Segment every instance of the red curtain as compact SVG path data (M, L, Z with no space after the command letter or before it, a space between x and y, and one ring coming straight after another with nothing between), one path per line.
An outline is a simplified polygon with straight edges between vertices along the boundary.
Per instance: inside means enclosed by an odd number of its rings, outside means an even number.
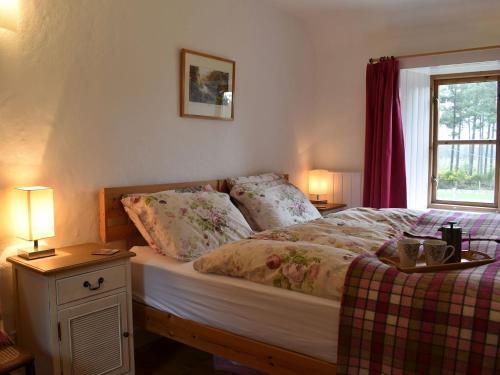
M366 126L364 184L363 203L364 207L385 208L393 207L407 208L405 158L399 92L399 61L389 57L376 64L368 64L366 75Z

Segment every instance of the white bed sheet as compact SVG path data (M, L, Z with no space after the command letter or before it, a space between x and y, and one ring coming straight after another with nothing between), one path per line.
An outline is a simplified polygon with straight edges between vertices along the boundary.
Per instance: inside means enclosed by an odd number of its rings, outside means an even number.
M130 250L138 255L132 259L132 278L134 299L155 308L172 313L180 317L245 336L260 341L331 362L337 362L338 325L340 308L340 302L325 299L296 292L259 284L242 279L216 275L199 273L193 269L192 262L185 263L159 254L149 247L135 247Z

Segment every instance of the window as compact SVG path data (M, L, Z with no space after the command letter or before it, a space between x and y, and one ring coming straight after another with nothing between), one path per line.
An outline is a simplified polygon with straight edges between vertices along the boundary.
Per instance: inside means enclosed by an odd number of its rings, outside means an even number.
M430 204L437 204L488 207L498 207L498 171L499 160L497 152L499 143L498 128L500 71L488 74L463 76L440 76L432 77L431 94L433 101L432 107L430 189Z

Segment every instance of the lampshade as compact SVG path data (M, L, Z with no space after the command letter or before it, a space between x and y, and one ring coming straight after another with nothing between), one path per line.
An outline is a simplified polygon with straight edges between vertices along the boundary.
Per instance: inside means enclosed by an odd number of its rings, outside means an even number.
M17 218L16 223L16 236L25 240L34 241L41 239L55 236L54 225L54 216L53 189L41 186L34 186L32 187L21 187L15 189L16 209Z
M19 3L18 5L19 0L0 0L0 28L4 28L13 31L17 31L17 26L19 14Z
M309 194L316 195L318 196L332 193L333 189L333 173L326 170L316 169L318 170L313 170L309 171Z

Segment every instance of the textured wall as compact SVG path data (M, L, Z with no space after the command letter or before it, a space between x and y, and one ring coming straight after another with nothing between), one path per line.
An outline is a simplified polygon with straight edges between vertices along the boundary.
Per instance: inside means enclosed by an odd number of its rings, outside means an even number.
M346 9L302 12L315 44L316 82L317 101L315 109L313 162L316 168L359 171L363 169L365 114L365 70L369 58L385 55L398 55L486 46L500 44L500 2L496 0L473 1L465 0L416 0L408 1L388 0L384 1L365 2L360 6L361 1L344 1ZM326 8L326 1L314 0Z
M500 39L500 4L497 0L436 2L408 1L363 2L318 0L321 10L302 8L299 13L301 21L274 6L270 0L109 0L105 1L19 0L21 8L18 32L0 30L0 238L0 259L13 251L11 192L16 185L45 184L55 188L57 236L49 242L58 245L97 240L97 193L100 187L212 178L270 170L288 171L294 182L305 188L305 171L309 166L334 170L360 170L363 165L364 141L364 87L366 61L371 56L422 52L497 44ZM180 48L190 48L237 60L236 120L232 123L178 118L178 54ZM8 272L0 272L0 294L7 294ZM344 9L330 9L338 4L349 5ZM312 1L300 0L304 7L310 7Z
M293 180L303 187L310 145L308 129L312 115L313 91L311 45L300 23L295 18L267 3L250 0L147 0L70 1L66 0L20 0L20 23L18 32L0 30L0 241L0 253L13 243L11 191L17 185L44 184L55 188L56 237L48 242L56 246L98 240L98 192L101 187L207 179L272 170L290 172ZM235 122L186 119L178 117L178 90L179 52L180 48L189 48L236 60ZM12 247L2 252L4 257L12 252ZM5 271L1 290L5 293Z

